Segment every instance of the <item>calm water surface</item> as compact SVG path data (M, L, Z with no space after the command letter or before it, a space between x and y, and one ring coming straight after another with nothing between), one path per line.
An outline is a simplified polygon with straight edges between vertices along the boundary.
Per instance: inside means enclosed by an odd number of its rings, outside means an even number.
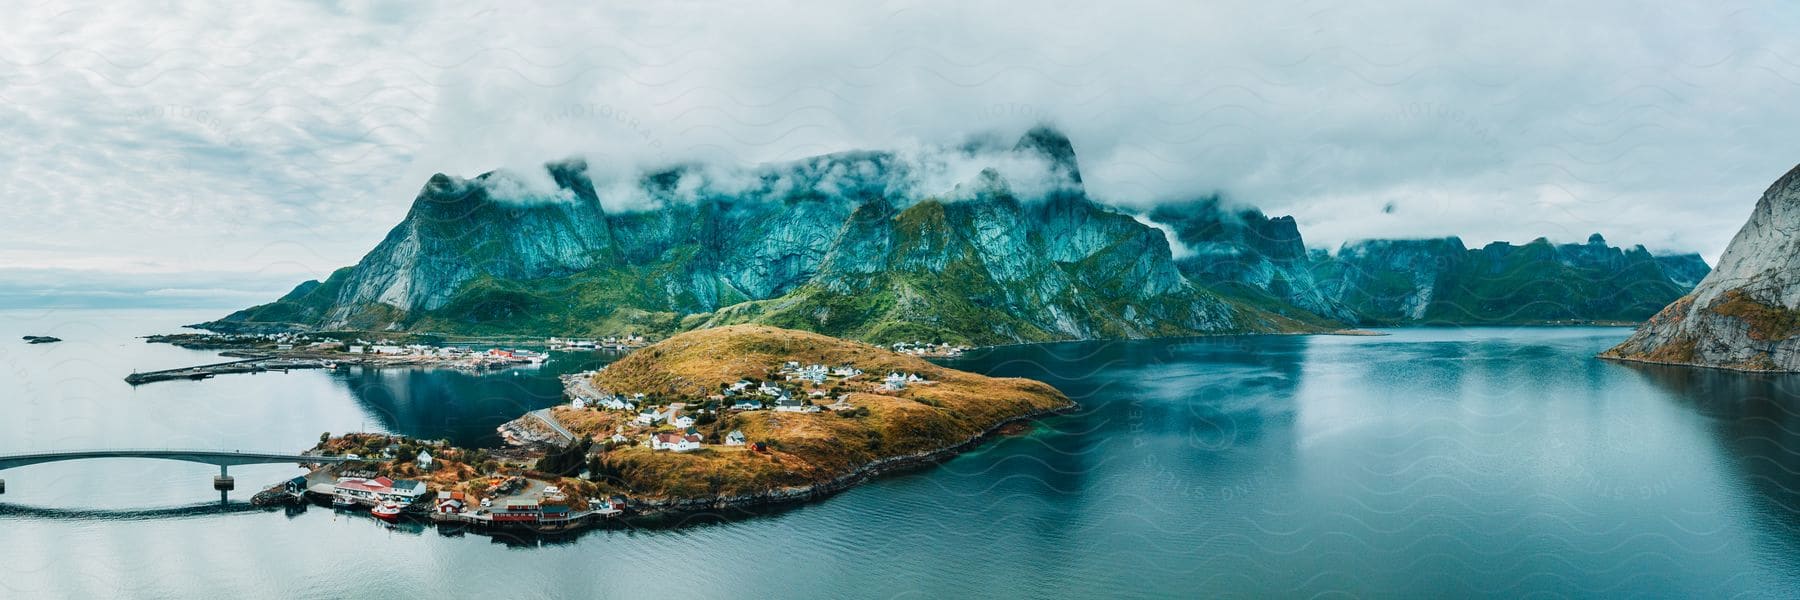
M0 597L306 598L405 597L854 597L1465 596L1469 595L1785 597L1800 596L1800 378L1619 365L1589 358L1629 333L1619 328L1509 329L1400 329L1385 337L1258 337L1037 345L988 350L948 364L976 372L1043 379L1077 399L1081 410L935 467L886 478L816 503L749 516L694 520L681 527L620 528L549 539L493 538L382 524L324 509L261 511L241 504L255 488L298 472L280 465L233 468L241 487L224 509L209 486L212 466L140 460L70 462L8 470L0 508ZM543 368L476 377L450 371L294 372L126 386L126 373L215 360L212 355L132 339L217 315L161 311L0 311L0 452L128 446L302 450L324 432L373 430L491 445L493 426L527 410L560 402L554 375L606 362L605 355L564 356ZM65 343L30 347L17 339L26 334L59 335Z

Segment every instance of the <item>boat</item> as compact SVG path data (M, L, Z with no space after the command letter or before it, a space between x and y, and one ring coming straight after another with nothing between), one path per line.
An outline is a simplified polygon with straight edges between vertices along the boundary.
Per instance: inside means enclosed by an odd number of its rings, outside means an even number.
M399 504L391 501L383 502L371 510L371 514L376 517L391 522L398 520L403 511L403 507Z
M343 495L334 495L332 503L333 508L353 508L357 506L356 500Z

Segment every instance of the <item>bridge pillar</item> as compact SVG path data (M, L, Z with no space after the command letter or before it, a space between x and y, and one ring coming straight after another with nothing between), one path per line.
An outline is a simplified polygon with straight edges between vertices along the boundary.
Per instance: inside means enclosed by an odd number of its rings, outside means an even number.
M4 494L5 492L5 481L4 479L0 479L0 494Z
M213 488L220 492L221 504L226 503L228 498L228 492L234 489L235 485L234 479L228 475L226 465L220 465L220 475L213 478Z

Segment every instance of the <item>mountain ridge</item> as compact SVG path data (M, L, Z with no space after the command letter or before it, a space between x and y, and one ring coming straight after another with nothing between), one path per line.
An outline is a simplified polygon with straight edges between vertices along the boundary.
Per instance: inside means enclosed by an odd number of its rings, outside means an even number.
M1228 302L1182 277L1158 231L1086 196L1072 144L1061 133L1040 126L1007 149L958 151L939 157L945 164L994 162L941 196L919 192L923 173L940 165L878 152L838 153L755 170L733 182L684 167L645 175L635 188L658 208L634 212L606 212L581 162L548 166L564 199L523 205L496 200L490 188L503 174L490 173L469 181L435 175L421 191L406 219L354 267L267 305L242 310L207 326L220 329L268 324L321 328L584 334L631 328L667 333L705 324L767 322L813 330L838 331L872 341L898 341L927 333L946 341L979 344L1076 339L1316 329ZM1014 186L1021 178L1035 191L1026 194ZM861 311L845 325L847 308ZM873 285L880 293L859 300Z
M1437 322L1386 295L1409 291L1385 286L1419 270L1405 260L1360 260L1366 249L1348 245L1335 256L1307 249L1294 218L1228 205L1216 194L1133 213L1089 197L1071 140L1050 127L1036 127L1010 145L990 143L909 155L876 151L842 152L735 171L700 165L679 165L597 187L582 159L549 163L540 179L498 170L467 179L436 173L421 188L405 218L355 265L298 286L275 302L245 309L201 326L220 331L315 329L538 335L668 334L703 327L755 322L877 342L926 340L973 344L1238 333L1323 332L1358 324ZM1615 249L1592 239L1588 245L1557 245L1556 260L1517 267L1550 269L1548 288L1591 289L1595 271L1616 263L1633 267L1624 288L1651 288L1620 313L1598 292L1574 312L1530 314L1543 319L1644 317L1687 290L1674 278L1699 279L1705 262ZM1470 251L1458 241L1418 260L1462 265L1451 253L1511 254L1506 244ZM1433 280L1408 288L1413 295L1459 297Z

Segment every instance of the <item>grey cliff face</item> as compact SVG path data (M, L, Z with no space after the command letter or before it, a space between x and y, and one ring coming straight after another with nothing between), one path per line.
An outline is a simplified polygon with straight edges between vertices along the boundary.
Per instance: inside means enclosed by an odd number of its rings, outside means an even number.
M1627 340L1602 355L1616 358L1750 370L1800 371L1800 166L1795 167L1772 184L1759 200L1748 221L1729 244L1716 269L1706 276L1692 292L1665 308Z
M1347 244L1339 250L1337 261L1342 265L1339 271L1327 276L1326 293L1339 302L1362 305L1361 311L1379 320L1419 321L1424 319L1448 272L1456 271L1469 252L1459 237L1419 240L1368 240Z

